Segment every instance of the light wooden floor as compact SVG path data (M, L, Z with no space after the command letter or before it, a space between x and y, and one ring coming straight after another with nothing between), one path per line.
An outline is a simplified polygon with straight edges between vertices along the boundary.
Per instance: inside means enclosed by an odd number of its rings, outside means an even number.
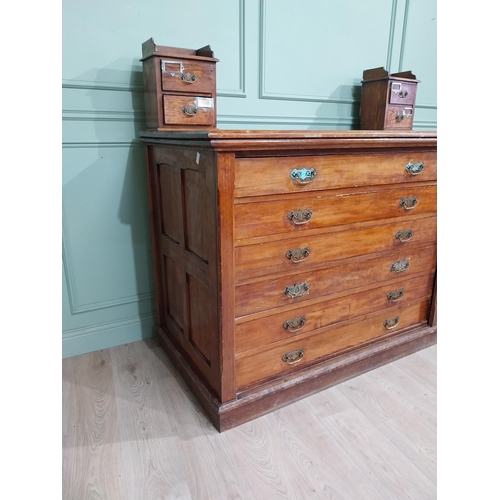
M142 341L63 360L63 500L239 499L246 500L298 499L395 500L409 499L430 500L436 498L436 345L221 434L212 427L160 348L152 341Z

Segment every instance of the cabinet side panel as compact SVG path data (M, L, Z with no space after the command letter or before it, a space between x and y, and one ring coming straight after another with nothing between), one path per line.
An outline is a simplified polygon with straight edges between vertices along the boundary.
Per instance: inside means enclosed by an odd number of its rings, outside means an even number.
M202 143L194 147L162 144L154 146L154 153L151 157L149 171L156 175L157 194L152 206L156 219L154 240L160 263L157 288L161 295L159 329L160 335L166 336L211 392L220 398L220 376L218 306L217 201L215 162L214 153Z
M178 245L183 239L183 231L182 210L179 210L182 205L182 189L181 170L169 168L161 163L158 168L160 192L161 214L161 230L163 234L171 238Z
M186 211L185 230L185 239L186 249L196 255L205 262L208 262L211 249L210 239L213 233L214 229L213 219L204 216L211 214L205 212L210 206L210 188L207 184L207 180L205 175L201 175L200 172L187 169L183 171L184 177L183 181L184 187L185 205L190 209Z

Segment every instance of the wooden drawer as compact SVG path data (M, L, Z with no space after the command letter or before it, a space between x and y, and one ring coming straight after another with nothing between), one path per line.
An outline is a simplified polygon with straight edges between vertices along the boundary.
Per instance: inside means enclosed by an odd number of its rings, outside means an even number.
M403 279L358 293L312 304L303 304L298 307L253 320L237 324L235 328L235 349L237 353L303 335L317 329L376 311L395 306L396 301L399 305L404 305L421 298L427 298L431 296L434 283L434 273L424 275L409 279Z
M381 255L372 255L341 261L329 267L313 271L303 271L299 270L286 276L271 276L264 279L235 287L235 317L237 318L262 311L270 310L274 308L299 304L305 301L322 297L348 290L402 277L414 277L434 270L436 265L436 246L432 246L410 249L404 246L397 252Z
M299 238L283 239L266 243L241 246L235 247L235 276L237 281L272 274L276 276L283 273L298 272L302 273L308 270L327 265L335 261L374 253L404 249L409 251L416 247L436 242L437 238L437 220L434 216L429 218L407 219L388 224L310 236L304 233Z
M275 234L283 234L358 222L436 212L437 208L437 186L406 186L401 189L364 191L364 192L343 193L329 192L328 194L316 195L310 193L299 197L265 202L259 198L256 202L235 205L235 239L237 240Z
M295 339L279 342L272 346L250 350L236 355L235 360L235 373L237 389L241 389L269 379L292 373L323 358L381 337L395 333L406 327L427 321L429 306L429 299L417 301L411 305L407 304L379 311L356 321L350 321L331 326L305 336ZM297 362L289 365L283 358L288 355L290 363Z
M189 95L163 95L164 124L191 125L202 125L209 126L212 122L214 118L214 103L212 98Z
M161 60L161 83L163 91L177 91L185 93L192 93L196 94L203 93L211 93L214 87L215 75L215 65L210 62L204 62L196 60L166 58Z
M387 106L385 122L385 129L411 129L413 125L414 113L414 107L410 105L411 106L406 106L402 105L398 106L394 105L389 105L391 106Z
M418 181L433 181L437 179L436 152L417 152L393 153L349 154L322 156L239 158L235 160L235 197L259 196L263 195L334 189L356 186L374 186L387 184L412 183ZM299 177L298 181L307 183L300 184L292 178L297 172L305 177L304 182ZM315 175L311 178L306 177L306 172L311 172L314 168Z
M406 82L400 81L402 82L391 82L390 86L389 97L389 103L393 104L404 105L410 105L413 107L415 102L416 96L416 92L417 84L415 83Z

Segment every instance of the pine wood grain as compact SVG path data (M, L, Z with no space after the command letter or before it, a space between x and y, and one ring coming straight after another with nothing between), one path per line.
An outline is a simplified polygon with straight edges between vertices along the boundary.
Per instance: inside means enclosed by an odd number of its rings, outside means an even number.
M152 341L148 340L63 360L63 478L63 500L80 500L233 499L254 500L268 499L317 499L353 500L409 499L432 500L436 498L436 377L421 372L434 366L437 350L434 346L407 357L405 364L398 361L389 364L223 433L217 432L162 350Z

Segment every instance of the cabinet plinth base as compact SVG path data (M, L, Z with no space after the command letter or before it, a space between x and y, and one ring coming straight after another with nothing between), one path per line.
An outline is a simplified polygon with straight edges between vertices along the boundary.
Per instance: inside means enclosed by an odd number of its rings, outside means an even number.
M236 399L223 403L218 400L203 383L171 341L165 331L159 327L159 343L198 401L213 425L221 432L242 424L313 394L435 344L437 340L437 328L426 325L420 325L404 330L397 334L341 354L291 375L280 378L238 394Z

